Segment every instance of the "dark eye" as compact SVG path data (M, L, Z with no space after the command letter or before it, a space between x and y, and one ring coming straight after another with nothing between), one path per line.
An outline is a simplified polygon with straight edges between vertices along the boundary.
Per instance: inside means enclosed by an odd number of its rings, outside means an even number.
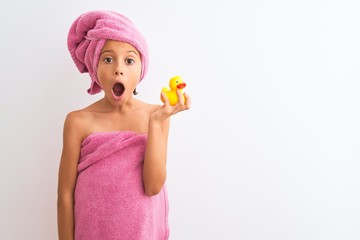
M114 60L110 57L105 57L104 60L105 63L112 63L113 61Z
M136 62L134 60L130 58L129 58L125 60L126 63L130 65Z

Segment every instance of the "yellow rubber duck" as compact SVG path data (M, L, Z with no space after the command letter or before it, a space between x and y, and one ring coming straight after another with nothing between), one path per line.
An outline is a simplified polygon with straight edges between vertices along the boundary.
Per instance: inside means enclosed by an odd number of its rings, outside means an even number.
M162 90L162 94L163 92L167 97L169 100L170 105L175 106L178 102L177 90L180 90L182 98L184 99L183 93L183 89L186 87L186 83L184 82L180 76L175 76L170 79L169 84L170 90L168 87L164 87ZM161 96L161 100L164 104L164 100Z

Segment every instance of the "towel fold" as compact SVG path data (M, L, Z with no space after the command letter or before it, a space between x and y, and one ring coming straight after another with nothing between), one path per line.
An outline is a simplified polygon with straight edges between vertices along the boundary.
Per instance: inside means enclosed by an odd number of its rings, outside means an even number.
M93 133L83 140L78 167L78 174L75 192L75 240L105 240L110 239L157 240L168 239L169 232L168 223L168 203L166 190L165 186L158 195L150 197L145 194L142 179L143 162L146 145L147 135L133 132L123 131Z
M81 15L75 20L71 26L68 34L67 43L68 49L78 69L81 73L88 72L92 81L87 93L92 94L98 93L102 90L100 82L97 76L97 69L100 53L105 43L108 39L129 43L139 51L141 60L141 65L142 69L141 74L140 81L145 77L148 67L148 60L149 56L147 43L143 36L133 23L128 18L121 14L111 11L104 11L96 10L87 12Z

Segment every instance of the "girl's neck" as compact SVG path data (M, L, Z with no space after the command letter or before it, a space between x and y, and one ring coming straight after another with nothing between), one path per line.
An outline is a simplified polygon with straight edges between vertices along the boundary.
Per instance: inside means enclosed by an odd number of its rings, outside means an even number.
M105 112L122 113L122 114L132 110L133 109L138 105L139 101L136 99L132 97L122 104L117 106L108 101L109 100L105 97L99 101L100 106Z

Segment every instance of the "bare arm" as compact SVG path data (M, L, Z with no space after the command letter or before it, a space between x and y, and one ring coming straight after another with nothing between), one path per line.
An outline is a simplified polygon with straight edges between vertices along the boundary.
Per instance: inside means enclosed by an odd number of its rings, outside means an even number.
M169 125L169 119L164 120L164 122L159 122L155 120L150 119L149 123L147 143L145 155L144 165L143 172L143 177L145 192L147 195L152 196L158 194L165 182L166 178L166 165L167 149L167 145Z
M162 94L163 99L164 98L165 102L163 106L152 113L149 121L148 132L148 136L146 150L145 155L143 173L143 180L145 192L148 196L152 196L158 194L161 190L165 182L166 178L166 168L167 148L168 136L170 120L170 116L175 114L180 111L187 110L190 108L191 101L189 96L185 93L185 102L180 102L174 106L170 105L168 100L164 94Z
M63 136L63 149L59 168L58 183L58 197L57 202L58 224L58 232L59 240L74 240L74 192L77 175L77 167L80 151L81 143L81 139L79 123L79 118L74 113L70 113L65 120Z

